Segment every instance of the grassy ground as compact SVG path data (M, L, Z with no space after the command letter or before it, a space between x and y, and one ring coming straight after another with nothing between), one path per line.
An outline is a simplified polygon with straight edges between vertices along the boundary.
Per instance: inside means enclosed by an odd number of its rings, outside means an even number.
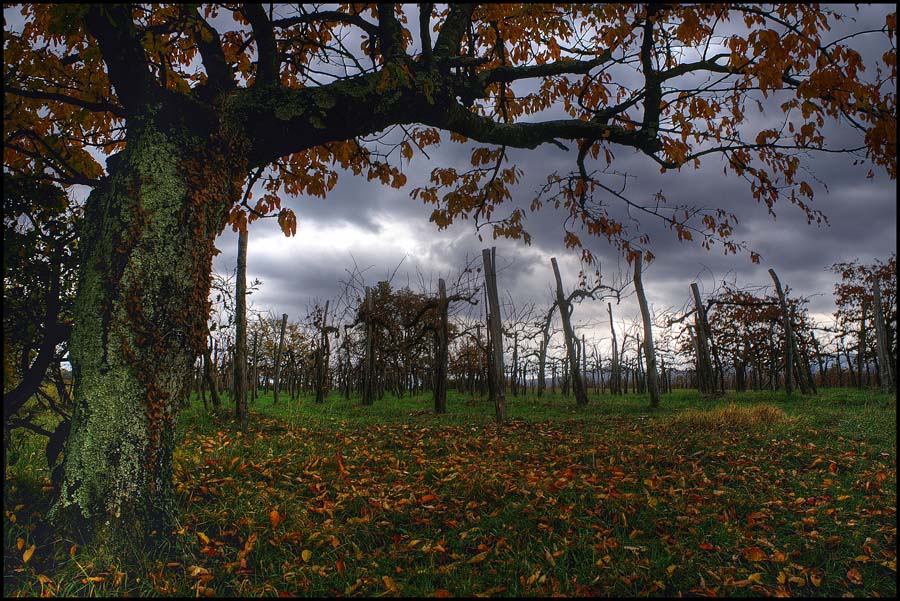
M827 389L820 396L787 398L783 393L748 393L705 401L689 390L663 396L662 408L650 412L646 399L636 396L593 398L585 409L558 395L509 399L509 424L498 430L490 403L451 394L448 415L433 416L430 396L382 399L369 408L333 395L327 402L256 400L248 432L240 432L229 414L209 414L197 401L180 415L174 474L183 512L175 545L164 556L141 553L112 565L98 563L91 554L36 527L49 502L42 450L28 436L18 441L18 459L5 481L4 595L348 595L498 596L595 595L896 595L896 399L871 392Z

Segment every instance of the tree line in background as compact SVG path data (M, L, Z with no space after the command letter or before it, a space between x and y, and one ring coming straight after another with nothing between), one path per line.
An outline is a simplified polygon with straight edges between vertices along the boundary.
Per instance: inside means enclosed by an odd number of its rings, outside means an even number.
M398 396L434 392L436 412L444 412L447 387L477 397L496 398L498 385L492 374L493 348L489 309L486 316L483 269L469 264L441 302L441 281L429 287L421 277L418 291L384 280L371 287L362 286L359 271L337 300L315 304L302 319L258 311L248 321L250 398L276 390L276 401L308 393L320 402L333 390L348 398L355 393L367 405L389 393ZM813 321L806 307L808 298L791 296L789 286L741 287L727 281L703 298L696 284L690 285L691 307L652 313L657 382L663 392L691 387L711 395L728 391L792 389L813 394L820 387L850 386L895 389L896 340L896 255L867 265L854 261L830 266L840 279L834 290L836 307L832 324ZM513 396L542 396L548 389L577 397L579 388L599 394L647 393L649 381L643 328L639 321L615 321L613 302L607 302L609 324L585 323L573 325L570 312L563 320L557 298L542 309L531 303L521 307L507 294L500 317L503 359L502 389ZM215 308L207 353L197 359L192 386L198 396L219 406L222 390L235 399L233 286L215 291L221 301ZM569 303L585 300L602 301L605 294L618 300L633 289L633 280L612 286L590 285L582 273L580 285L569 293ZM571 357L566 339L573 339ZM610 336L596 337L604 328Z

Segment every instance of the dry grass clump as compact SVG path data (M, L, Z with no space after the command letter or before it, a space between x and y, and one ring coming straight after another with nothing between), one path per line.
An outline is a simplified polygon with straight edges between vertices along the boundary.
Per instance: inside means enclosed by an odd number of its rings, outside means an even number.
M742 406L731 404L706 411L691 409L675 415L668 424L671 427L702 431L747 431L765 429L773 425L792 420L781 408L768 404L761 404Z

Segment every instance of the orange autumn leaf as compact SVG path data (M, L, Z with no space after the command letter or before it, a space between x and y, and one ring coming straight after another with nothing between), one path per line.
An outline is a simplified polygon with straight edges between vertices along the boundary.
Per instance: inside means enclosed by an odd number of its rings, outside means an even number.
M758 547L751 547L742 551L741 553L744 557L750 561L757 562L764 561L769 558L764 551Z
M399 589L396 583L390 576L382 576L382 580L384 584L388 591L395 592Z
M33 545L26 550L23 554L22 559L24 563L28 563L36 549L36 545L33 544Z
M17 537L16 545L18 550L22 550L25 542L23 538L19 537L18 539Z
M485 551L474 556L467 561L468 564L472 564L482 562L487 558L489 551Z
M284 517L278 511L277 509L272 509L269 514L269 519L273 529L278 527L277 526L284 521Z
M856 568L851 568L846 575L848 580L852 583L856 585L862 585L863 583L862 575L860 573Z

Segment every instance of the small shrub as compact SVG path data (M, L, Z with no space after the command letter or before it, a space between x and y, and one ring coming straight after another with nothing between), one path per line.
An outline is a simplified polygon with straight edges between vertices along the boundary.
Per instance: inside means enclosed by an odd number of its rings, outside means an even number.
M677 429L685 429L701 431L744 431L764 429L776 424L787 422L791 419L781 408L768 404L760 404L749 406L740 406L733 403L725 406L706 411L691 409L676 415L669 421L668 426Z

